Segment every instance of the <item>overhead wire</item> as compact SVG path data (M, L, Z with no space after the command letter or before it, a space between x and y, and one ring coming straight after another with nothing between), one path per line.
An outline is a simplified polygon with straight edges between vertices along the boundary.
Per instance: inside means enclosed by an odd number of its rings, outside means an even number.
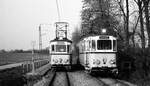
M61 0L57 1L59 0L56 0L57 11L58 17L58 22L61 22L61 17L60 13L62 13L62 8L59 7L61 7L60 2L61 4ZM68 31L69 33L70 32L69 29L67 29ZM70 33L67 34L69 35Z
M57 9L58 19L59 23L60 21L60 12L58 2L58 0L56 0Z

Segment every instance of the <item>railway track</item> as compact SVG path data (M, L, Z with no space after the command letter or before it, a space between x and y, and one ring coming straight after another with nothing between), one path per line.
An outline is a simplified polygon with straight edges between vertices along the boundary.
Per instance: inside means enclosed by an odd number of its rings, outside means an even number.
M64 70L50 69L52 70L49 70L45 76L44 75L45 79L44 82L45 80L44 85L33 85L36 86L71 86L71 85L68 73L66 69Z
M108 77L107 78L105 77L96 76L90 75L84 72L84 71L68 72L65 70L61 71L63 70L59 71L61 70L51 69L53 70L49 70L49 73L48 71L47 75L44 76L44 80L40 82L42 83L38 85L33 85L36 86L137 86L135 85L134 85L128 82L121 80L115 79Z
M55 68L54 73L50 82L48 86L70 86L70 82L68 73L66 69L64 70L59 71L56 69Z
M101 80L96 77L91 76L93 75L88 74L85 72L86 73L88 77L92 78L94 80L99 83L100 86L109 86L109 85L105 83Z
M121 80L111 78L111 77L106 78L102 77L104 78L100 77L95 77L98 81L103 83L104 85L105 86L112 86L110 85L119 86L134 86L134 85Z
M70 86L70 82L68 73L66 69L64 70L60 70L62 71L55 69L53 69L49 72L52 72L48 74L49 78L49 83L45 86ZM50 74L52 75L49 75Z
M90 79L94 80L95 82L99 83L99 86L137 86L135 85L130 83L126 81L115 79L114 79L110 77L106 78L98 76L93 75L95 76L85 73L87 72L82 73L85 74L83 75Z

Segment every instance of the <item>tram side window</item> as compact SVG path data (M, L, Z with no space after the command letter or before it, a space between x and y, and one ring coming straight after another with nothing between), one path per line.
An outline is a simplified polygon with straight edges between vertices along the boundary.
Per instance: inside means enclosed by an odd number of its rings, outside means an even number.
M116 51L117 51L117 41L115 40L113 40L113 50Z
M95 50L96 44L95 45L95 40L92 40L92 50Z
M54 51L54 45L51 45L51 51Z
M82 52L86 51L85 50L85 40L82 44Z
M89 51L90 49L90 41L88 39L85 44L86 51Z

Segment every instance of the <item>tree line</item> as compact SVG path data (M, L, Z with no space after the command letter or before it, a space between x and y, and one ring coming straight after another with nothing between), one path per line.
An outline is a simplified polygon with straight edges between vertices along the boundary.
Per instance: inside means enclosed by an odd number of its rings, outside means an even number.
M148 48L150 47L150 5L150 0L83 0L83 4L81 14L81 27L73 33L73 37L78 34L81 38L87 35L92 34L101 34L101 29L104 28L108 29L110 34L113 35L117 35L117 36L123 43L126 48L133 47L139 47L143 49ZM73 40L77 38L78 37L74 38L73 39Z
M16 49L8 51L4 49L2 49L1 51L0 49L0 53L32 53L32 50L26 50L20 49ZM37 50L39 49L34 49L34 53L45 54L49 54L49 50L47 49Z
M81 14L81 23L80 27L76 27L72 37L73 43L77 44L79 40L80 42L80 39L89 35L94 35L92 34L100 35L101 33L101 29L106 28L109 34L117 37L118 39L118 50L120 50L128 54L136 59L134 64L136 65L136 71L133 75L138 79L140 80L142 80L136 77L139 76L140 76L145 79L149 75L150 67L150 54L149 56L150 50L150 17L150 0L82 0L83 4ZM136 75L135 76L134 74L138 74Z

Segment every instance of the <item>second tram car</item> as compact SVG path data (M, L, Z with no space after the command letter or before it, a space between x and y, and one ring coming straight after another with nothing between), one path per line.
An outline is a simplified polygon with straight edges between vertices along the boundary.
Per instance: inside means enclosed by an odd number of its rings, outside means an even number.
M118 73L117 62L116 64L117 60L116 62L117 57L116 52L117 54L117 38L113 36L107 35L98 35L94 36L91 36L83 38L77 45L78 45L79 49L79 57L80 63L83 67L84 65L85 70L87 70L90 74L93 71L105 71L110 72L116 74Z
M49 49L50 53L50 57L51 55L50 62L52 68L57 67L68 67L66 68L71 69L71 58L72 56L71 51L71 47L72 41L67 39L68 38L64 38L61 40L57 39L53 39L55 40L50 41L50 51Z

